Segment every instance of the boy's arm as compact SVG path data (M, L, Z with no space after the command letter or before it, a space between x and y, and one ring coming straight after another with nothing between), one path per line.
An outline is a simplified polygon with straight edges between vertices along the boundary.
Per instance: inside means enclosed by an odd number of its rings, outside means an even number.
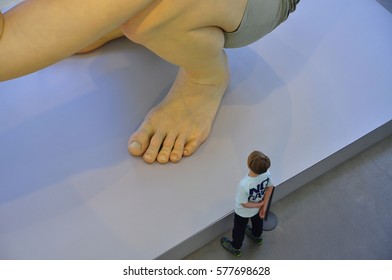
M241 205L245 208L260 208L264 205L264 201L262 199L262 201L255 203L257 202L252 202L242 203Z
M259 214L262 219L264 218L267 210L270 198L272 193L273 187L267 187L264 195L264 199L263 200L264 204L260 209Z

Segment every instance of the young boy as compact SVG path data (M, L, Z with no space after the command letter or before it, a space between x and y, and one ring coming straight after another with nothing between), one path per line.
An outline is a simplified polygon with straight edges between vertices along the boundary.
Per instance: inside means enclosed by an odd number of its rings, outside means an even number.
M222 246L231 253L236 256L240 256L242 244L246 233L250 237L260 246L262 243L261 235L263 231L263 221L272 191L273 186L270 174L268 170L270 166L270 159L265 155L258 151L254 151L249 155L247 163L250 173L241 180L237 190L235 201L234 222L234 226L232 232L232 241L225 237L222 237L221 242ZM252 227L247 226L249 218L251 221Z
M129 139L128 150L133 156L142 156L145 162L152 163L156 161L160 163L177 162L184 156L191 156L209 136L220 102L229 82L229 69L224 48L242 47L258 40L286 20L290 13L294 11L299 0L188 0L184 1L162 0L55 0L26 0L0 16L0 81L16 78L31 73L55 63L77 52L91 50L114 38L124 35L129 39L146 47L165 60L180 67L177 76L165 99L150 111L139 128Z

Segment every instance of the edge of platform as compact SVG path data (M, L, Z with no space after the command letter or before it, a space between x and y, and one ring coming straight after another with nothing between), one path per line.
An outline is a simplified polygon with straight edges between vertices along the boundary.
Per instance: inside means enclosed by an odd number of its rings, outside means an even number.
M278 185L274 194L273 203L283 198L297 189L346 161L380 141L392 135L392 120L391 120L377 128L355 141L338 151L317 163L309 168ZM232 227L233 211L223 217L187 239L155 258L158 260L170 260L183 258L194 251L215 239L220 235L228 230Z

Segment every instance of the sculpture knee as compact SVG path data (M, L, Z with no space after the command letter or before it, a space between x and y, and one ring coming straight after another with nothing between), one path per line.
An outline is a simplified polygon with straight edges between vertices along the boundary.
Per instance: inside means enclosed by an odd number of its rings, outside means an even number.
M153 38L157 28L153 26L149 26L143 23L139 23L135 22L132 19L121 26L121 30L126 37L132 41L139 44L145 45Z

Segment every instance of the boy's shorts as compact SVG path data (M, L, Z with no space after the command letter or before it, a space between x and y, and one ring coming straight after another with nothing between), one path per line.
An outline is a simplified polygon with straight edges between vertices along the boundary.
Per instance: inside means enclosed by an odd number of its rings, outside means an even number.
M248 0L247 6L244 13L243 18L239 27L235 32L224 32L225 40L224 48L236 48L248 45L258 40L269 33L288 18L289 13L294 11L299 0Z

